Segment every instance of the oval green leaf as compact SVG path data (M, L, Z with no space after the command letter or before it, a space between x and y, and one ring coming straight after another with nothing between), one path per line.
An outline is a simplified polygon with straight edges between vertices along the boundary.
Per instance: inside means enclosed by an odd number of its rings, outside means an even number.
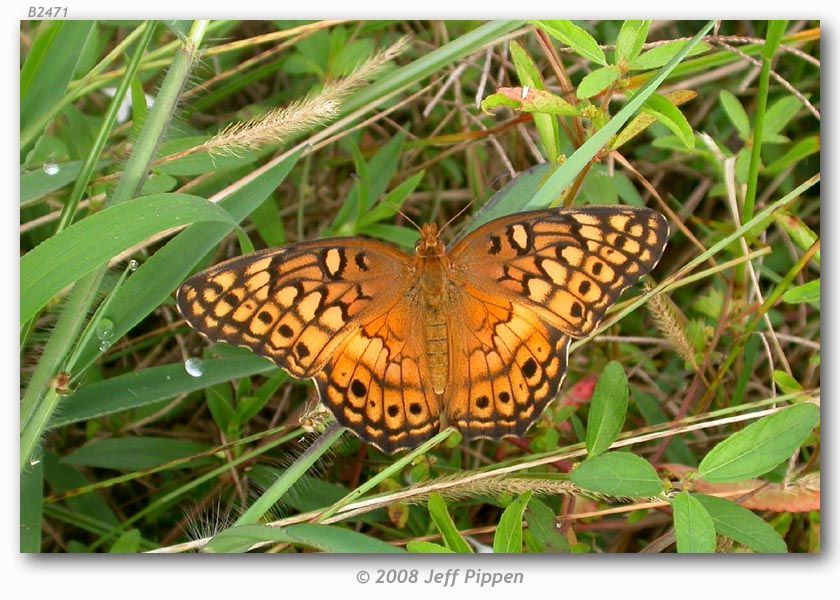
M657 68L666 64L684 48L689 41L675 41L657 46L642 54L637 58L629 63L629 68L633 70L645 70ZM688 56L694 56L705 52L712 47L706 42L700 42L689 49Z
M646 102L643 110L654 117L674 133L687 148L692 149L695 147L695 141L693 129L688 121L681 111L667 98L657 94L653 94Z
M532 495L531 490L524 494L510 503L505 509L500 519L499 524L494 539L493 549L495 553L513 553L518 554L522 552L523 535L522 534L522 522L525 509Z
M585 99L597 95L606 89L620 77L620 71L617 66L611 65L594 70L589 73L581 80L575 93L579 99Z
M713 520L717 533L746 546L757 552L764 553L787 553L787 548L784 540L775 528L751 511L735 503L725 499L701 494L694 494L693 498L701 503Z
M629 452L610 452L584 461L573 470L570 477L572 482L583 489L618 497L650 497L657 496L663 492L662 482L651 464L647 461Z
M820 420L820 409L812 403L802 403L765 417L750 425L716 445L701 462L698 469L701 477L710 482L734 482L761 476L789 458L803 442Z
M428 503L429 512L447 547L454 552L461 553L473 553L473 549L461 535L454 523L449 513L444 499L438 493L432 493L429 498Z
M681 553L715 553L716 539L714 523L711 517L701 502L686 492L681 492L672 502L674 526L676 535L677 551Z
M570 47L579 55L603 66L607 64L606 56L599 46L597 41L585 30L568 20L544 20L534 22L537 26L562 43Z
M821 287L820 278L792 288L791 288L784 293L782 297L784 302L795 304L802 303L816 303L820 302L821 292Z
M615 64L619 65L623 62L628 62L638 57L644 45L651 21L647 20L626 20L622 25L617 38L615 52Z
M629 387L625 372L621 364L617 361L612 361L607 364L599 378L592 396L587 427L586 445L589 456L593 457L605 452L613 442L617 439L625 420L629 396Z

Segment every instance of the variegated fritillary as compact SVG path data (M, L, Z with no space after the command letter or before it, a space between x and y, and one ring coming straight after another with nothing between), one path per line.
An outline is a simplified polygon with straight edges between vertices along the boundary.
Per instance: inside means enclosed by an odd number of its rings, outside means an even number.
M413 256L381 242L360 238L339 238L291 244L228 260L188 279L178 291L177 305L189 324L210 339L244 346L271 360L296 378L314 378L321 399L339 422L365 441L387 452L414 447L447 425L457 427L467 439L522 435L556 395L565 374L570 339L591 333L622 292L657 265L667 243L668 225L664 217L654 210L624 207L591 207L528 212L497 219L477 228L446 253L436 225L425 225Z

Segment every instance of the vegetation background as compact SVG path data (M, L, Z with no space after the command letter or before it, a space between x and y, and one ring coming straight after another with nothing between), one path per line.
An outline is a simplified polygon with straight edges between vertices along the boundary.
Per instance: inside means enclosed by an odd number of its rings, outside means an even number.
M818 22L518 21L32 22L21 23L21 201L21 552L329 551L334 552L815 552L819 550L820 220L820 31ZM621 204L652 206L668 216L672 234L664 259L644 284L628 291L593 337L575 343L561 394L525 438L467 443L446 432L413 452L388 457L331 427L314 408L313 389L245 350L207 343L179 319L172 295L185 277L218 261L258 248L332 235L368 235L411 249L417 236L395 207L419 221L443 223L474 200L453 231L502 214L551 206Z

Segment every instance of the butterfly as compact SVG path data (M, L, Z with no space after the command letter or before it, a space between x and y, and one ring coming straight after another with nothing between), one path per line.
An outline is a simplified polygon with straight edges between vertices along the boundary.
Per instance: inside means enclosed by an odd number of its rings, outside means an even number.
M415 447L448 425L457 428L466 439L522 436L557 394L565 374L570 340L590 334L624 290L657 265L667 242L669 230L665 216L648 208L606 206L532 211L495 219L473 230L447 251L434 224L423 225L414 256L380 241L356 237L326 239L289 244L225 261L189 278L177 291L177 305L188 324L210 339L246 347L274 362L296 379L314 379L320 399L340 424L385 453Z

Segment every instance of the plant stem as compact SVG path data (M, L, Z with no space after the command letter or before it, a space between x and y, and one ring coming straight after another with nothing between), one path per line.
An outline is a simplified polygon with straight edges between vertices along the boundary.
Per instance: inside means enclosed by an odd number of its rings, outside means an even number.
M313 521L319 523L330 517L365 493L372 489L388 478L397 473L419 456L424 454L440 443L446 440L453 431L451 428L447 428L422 444L384 469L328 508Z
M306 472L340 437L345 430L339 423L334 423L302 454L298 458L236 521L232 526L249 525L256 524Z

